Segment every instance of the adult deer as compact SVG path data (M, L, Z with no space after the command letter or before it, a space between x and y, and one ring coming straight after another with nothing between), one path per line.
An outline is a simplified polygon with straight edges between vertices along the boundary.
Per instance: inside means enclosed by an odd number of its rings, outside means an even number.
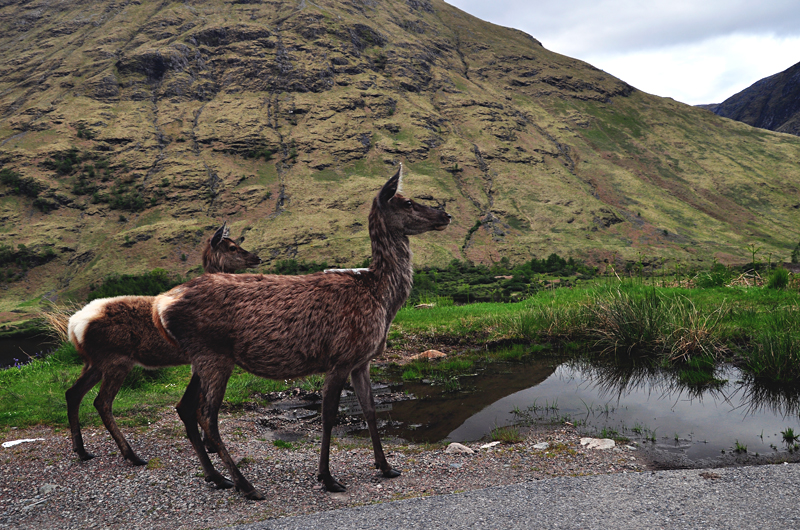
M229 483L213 466L202 444L196 418L200 395L204 396L209 428L206 433L231 474L234 485L250 499L264 499L239 471L221 439L218 428L218 413L229 377L235 365L257 375L275 379L294 378L316 373L326 373L322 407L322 437L318 476L328 491L344 491L345 487L331 476L329 465L331 431L337 416L341 391L349 375L365 415L373 444L375 464L386 478L401 475L386 460L377 428L374 402L370 383L369 362L382 352L391 322L409 295L412 283L412 261L408 236L447 228L451 218L446 212L416 203L397 193L403 166L387 181L374 199L369 216L369 231L372 247L372 263L367 271L324 272L303 276L257 275L207 275L193 280L157 297L154 303L154 323L192 359L193 377L177 409L204 470L206 480L224 488Z
M66 396L73 448L81 460L88 460L94 457L85 450L79 423L80 403L87 392L102 380L101 386L94 404L105 426L116 442L125 459L138 466L148 463L137 456L119 429L112 413L112 404L126 376L135 365L152 368L189 364L189 358L162 337L152 321L154 296L121 296L94 300L70 317L66 326L68 337L85 362L81 375L72 387L66 391ZM261 261L258 256L245 250L235 241L230 239L228 227L224 224L207 240L202 257L206 273L230 272L258 265Z

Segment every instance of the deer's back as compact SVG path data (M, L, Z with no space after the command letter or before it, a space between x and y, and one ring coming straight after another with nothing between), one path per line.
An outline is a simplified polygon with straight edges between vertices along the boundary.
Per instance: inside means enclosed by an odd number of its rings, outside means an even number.
M386 311L374 293L374 279L368 274L318 274L304 276L246 275L215 274L199 277L157 298L157 310L165 329L192 356L202 352L225 357L251 372L266 377L296 377L310 373L323 372L335 365L354 365L364 362L378 351L387 331Z

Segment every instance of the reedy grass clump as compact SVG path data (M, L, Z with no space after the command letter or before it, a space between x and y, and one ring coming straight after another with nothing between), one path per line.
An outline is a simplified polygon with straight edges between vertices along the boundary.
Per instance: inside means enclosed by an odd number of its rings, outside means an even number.
M800 439L800 434L794 433L793 428L789 427L781 433L784 443L789 444L793 444Z
M607 288L585 306L590 316L586 319L590 324L585 334L605 353L644 353L663 356L670 361L687 361L695 355L718 357L725 350L716 331L727 310L724 304L709 312L700 311L692 300L681 294L667 292L651 287L621 286Z
M759 324L747 341L747 346L739 348L739 353L744 368L757 379L768 380L774 383L796 385L800 377L800 307L796 304L789 306L785 306L766 312L757 319Z
M490 433L490 437L492 441L499 441L505 444L513 444L522 442L524 440L524 436L520 432L518 428L514 426L506 426L502 427L495 427Z
M789 274L787 270L783 267L779 267L770 272L767 282L767 287L771 289L783 289L787 287L789 283Z

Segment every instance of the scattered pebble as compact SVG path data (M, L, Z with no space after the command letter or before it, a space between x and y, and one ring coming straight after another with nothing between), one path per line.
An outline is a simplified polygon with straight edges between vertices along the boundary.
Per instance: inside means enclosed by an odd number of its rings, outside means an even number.
M331 468L335 477L347 487L346 493L325 493L316 478L319 450L320 417L288 420L277 418L286 411L250 406L247 410L220 414L220 428L229 450L250 482L267 498L261 502L248 501L233 489L218 491L204 481L197 458L174 411L167 410L149 426L122 429L129 441L141 458L158 459L159 466L133 466L123 461L114 442L103 427L83 428L87 449L97 457L84 463L72 452L68 429L35 427L14 431L20 438L39 439L38 443L15 445L0 452L0 528L68 529L91 528L195 529L217 528L274 518L430 495L438 495L556 477L629 472L646 470L646 463L607 451L591 451L580 445L580 437L573 427L549 426L527 434L522 443L494 445L491 451L479 451L485 442L459 444L474 454L468 458L456 459L439 444L419 445L384 438L384 446L390 464L403 473L395 479L386 479L374 467L370 439L347 436L347 424L337 426L331 448ZM291 448L275 446L276 433L292 439ZM216 468L229 475L216 455L210 455ZM533 447L547 442L548 452Z

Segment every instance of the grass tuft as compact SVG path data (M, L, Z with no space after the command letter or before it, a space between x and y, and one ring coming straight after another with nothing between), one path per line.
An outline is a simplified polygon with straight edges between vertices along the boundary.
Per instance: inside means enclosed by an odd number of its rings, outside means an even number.
M496 427L491 431L490 436L492 441L499 441L505 444L513 444L522 442L524 438L517 427L511 426L507 426L503 427Z

